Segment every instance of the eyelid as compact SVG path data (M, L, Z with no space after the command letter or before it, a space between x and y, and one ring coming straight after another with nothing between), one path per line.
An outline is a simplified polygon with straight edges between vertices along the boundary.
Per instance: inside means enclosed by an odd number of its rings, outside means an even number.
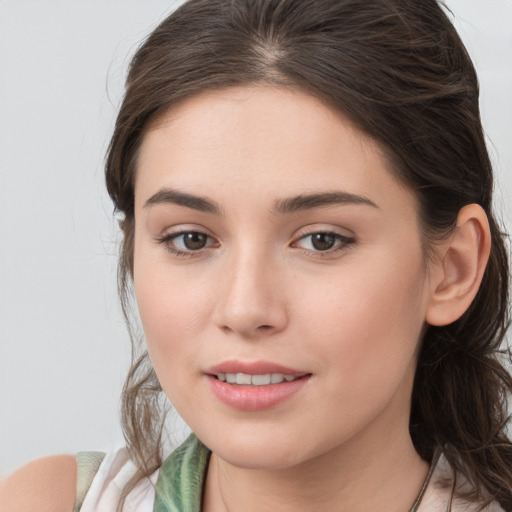
M316 230L318 231L313 231L300 236L296 238L294 244L296 242L317 234L323 234L332 236L347 243L351 243L355 242L355 238L338 233L334 231L322 230Z
M214 239L216 238L211 232L210 230L200 225L190 224L180 224L175 226L171 226L161 230L161 234L154 236L155 240L159 240L163 238L170 238L174 236L178 236L182 234L191 233L199 233Z
M215 247L219 245L214 236L209 233L207 229L201 227L180 225L178 227L169 229L162 234L155 237L155 241L160 244L163 245L168 252L176 256L185 257L195 257L200 256L210 248ZM204 247L196 250L173 247L172 243L175 239L190 233L195 233L203 235L214 243L209 243Z
M331 234L340 238L353 241L356 239L355 234L351 231L345 228L335 227L331 225L325 225L320 224L316 225L311 225L304 227L300 229L294 234L293 238L295 241L305 237L313 235L318 233Z
M330 227L310 227L299 231L291 245L292 247L296 247L309 254L316 256L325 257L333 254L341 250L346 249L356 242L355 236L341 233L334 228ZM308 238L316 234L323 234L332 236L336 238L337 242L332 248L324 250L306 249L297 246L299 242Z
M181 225L169 229L161 235L155 237L155 241L164 246L167 251L176 256L187 257L195 257L203 255L208 249L212 248L219 247L219 243L209 230L200 226L187 226ZM291 247L302 249L306 253L316 256L327 256L347 248L357 241L354 236L339 232L337 228L316 226L310 226L301 229L297 232L290 244ZM300 242L316 234L320 234L329 235L335 238L336 242L334 246L325 250L302 248L300 246ZM179 237L191 233L197 233L205 236L209 241L205 246L197 249L177 248L172 242Z

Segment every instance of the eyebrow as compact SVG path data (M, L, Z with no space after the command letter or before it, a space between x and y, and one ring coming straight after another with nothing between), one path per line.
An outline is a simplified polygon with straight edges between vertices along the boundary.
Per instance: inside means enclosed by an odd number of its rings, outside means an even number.
M144 204L144 208L146 208L158 204L173 204L183 206L203 212L215 214L219 215L222 212L220 206L215 202L207 198L201 197L167 188L163 188L148 199Z
M286 214L339 204L365 205L373 207L378 209L378 206L372 201L366 197L346 192L338 191L317 193L305 195L299 195L295 197L278 200L273 209L273 213Z
M304 211L317 208L340 204L364 205L379 208L374 202L363 196L341 191L335 191L331 192L326 192L307 194L303 194L293 197L276 200L271 212L275 214L289 214L300 211ZM212 214L220 215L223 209L214 201L208 198L194 195L168 188L163 188L148 199L144 204L144 208L159 204L173 204Z

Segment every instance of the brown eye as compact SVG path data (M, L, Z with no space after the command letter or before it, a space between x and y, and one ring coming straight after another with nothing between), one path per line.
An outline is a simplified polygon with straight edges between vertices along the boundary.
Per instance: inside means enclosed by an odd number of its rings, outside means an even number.
M208 236L202 233L195 232L182 233L182 242L185 248L192 251L200 250L206 246L208 240Z
M302 248L310 253L322 254L321 253L331 254L343 249L355 242L355 238L345 236L335 232L323 231L316 232L313 232L303 236L293 244L293 246Z
M316 233L311 236L311 243L314 249L320 251L326 251L333 248L336 243L336 237L329 233Z
M200 255L203 251L213 247L218 247L218 243L210 236L202 232L196 231L183 231L177 233L169 234L157 240L171 253L180 256Z

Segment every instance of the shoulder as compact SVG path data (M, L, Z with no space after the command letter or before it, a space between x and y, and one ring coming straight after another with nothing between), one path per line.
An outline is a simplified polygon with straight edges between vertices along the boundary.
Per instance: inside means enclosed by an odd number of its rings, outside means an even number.
M38 459L28 464L19 469L6 479L0 483L0 510L7 510L11 512L32 512L36 510L40 512L73 512L76 493L77 465L75 457L71 455L59 455Z

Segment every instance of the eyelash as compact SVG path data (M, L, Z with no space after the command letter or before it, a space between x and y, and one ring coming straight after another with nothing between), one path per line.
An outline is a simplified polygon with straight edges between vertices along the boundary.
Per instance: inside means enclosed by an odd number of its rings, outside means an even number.
M213 240L213 238L207 234L203 232L195 230L184 230L179 232L167 234L157 239L157 242L163 245L167 251L176 256L181 257L195 257L200 256L203 250L211 246L212 245L196 250L187 250L187 251L178 249L171 244L175 241L174 240L185 235L192 234L200 235L205 236L208 240Z
M319 230L303 234L290 246L294 247L297 243L315 235L321 235L333 237L335 241L334 247L323 251L321 250L301 249L304 253L318 257L326 257L345 249L356 242L355 238L345 236L335 232L326 230L326 231ZM203 232L195 230L188 230L175 233L168 234L156 239L158 243L162 244L168 252L178 257L187 258L197 257L201 255L204 249L214 246L216 244L211 244L197 250L181 250L172 245L177 238L192 234L204 236L211 241L214 238Z
M299 237L297 241L292 244L292 246L296 246L298 242L305 240L316 235L322 235L331 237L335 240L333 248L321 251L323 250L300 249L305 253L317 257L328 257L338 252L346 249L356 242L355 238L342 235L333 231L326 230L326 231L319 230L319 231L308 232ZM313 244L311 240L309 244Z

